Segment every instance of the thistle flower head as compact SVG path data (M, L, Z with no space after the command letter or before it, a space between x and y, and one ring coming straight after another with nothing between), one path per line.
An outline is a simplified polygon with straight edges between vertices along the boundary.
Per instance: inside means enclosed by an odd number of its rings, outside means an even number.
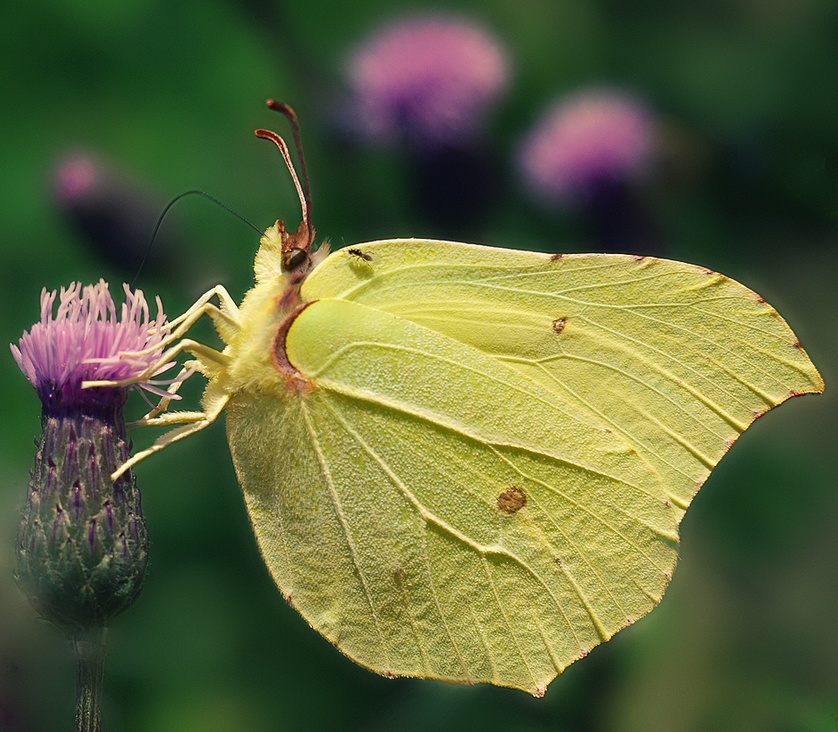
M27 505L18 528L16 576L40 614L72 633L106 625L110 619L132 604L141 591L147 563L147 533L134 476L129 470L115 481L109 476L130 457L123 412L128 388L119 386L84 387L84 381L117 381L141 377L159 358L168 327L158 299L156 318L152 318L142 292L125 287L125 301L118 310L103 280L84 289L78 282L59 292L41 292L41 317L11 350L17 363L42 400L41 431L28 490ZM138 384L156 393L163 393L152 381Z
M623 92L603 89L581 91L562 100L547 111L524 142L520 150L519 163L524 181L537 197L548 203L572 204L591 196L598 185L623 182L637 178L648 171L654 158L655 132L651 114L640 101Z
M160 357L163 348L155 348L167 333L166 319L158 297L156 317L152 318L142 290L133 291L125 284L125 302L117 309L105 281L101 280L95 285L82 287L80 283L75 283L59 292L43 290L41 296L41 318L21 338L18 346L11 345L12 354L21 370L40 396L45 415L52 416L75 411L79 412L107 410L113 401L124 402L126 389L97 387L86 389L81 387L84 381L112 380L117 381L139 376ZM151 380L138 385L158 395L162 392ZM140 355L135 353L151 348L151 353Z
M350 85L355 95L360 126L370 138L387 140L403 135L412 140L433 144L461 140L478 128L484 114L506 86L508 79L508 63L504 51L490 33L471 20L441 15L402 18L386 26L359 46L349 60L348 71Z

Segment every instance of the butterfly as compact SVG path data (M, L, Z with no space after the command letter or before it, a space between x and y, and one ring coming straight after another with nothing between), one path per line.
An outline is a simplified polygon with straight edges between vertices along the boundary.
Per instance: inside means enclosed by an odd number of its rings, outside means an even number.
M278 221L264 233L255 261L255 283L239 306L221 285L210 290L170 326L167 350L142 380L183 351L191 355L183 374L202 373L207 382L199 412L167 412L168 398L142 420L145 424L176 426L119 470L213 423L224 410L232 458L262 555L281 592L309 624L356 662L385 676L413 676L515 687L539 696L566 666L644 615L660 601L677 561L679 523L697 490L740 434L766 411L793 396L823 391L823 381L794 334L774 308L745 286L706 268L658 258L612 254L547 254L423 239L396 239L366 243L330 253L326 244L314 250L309 193L296 116L286 104L267 102L290 120L304 179L301 185L283 138L263 129L255 133L277 145L293 179L303 212L296 232ZM220 351L186 337L191 326L208 315L225 346Z

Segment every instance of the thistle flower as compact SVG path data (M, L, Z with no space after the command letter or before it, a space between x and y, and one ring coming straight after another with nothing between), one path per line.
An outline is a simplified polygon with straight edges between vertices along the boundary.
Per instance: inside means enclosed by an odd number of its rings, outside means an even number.
M168 331L158 298L156 318L152 318L142 292L125 288L125 301L118 310L104 281L83 288L77 283L58 292L41 292L41 318L11 349L15 360L42 400L41 432L29 486L27 505L17 533L17 577L38 611L75 638L106 624L135 600L142 586L147 562L147 536L139 493L130 470L113 482L109 475L129 457L123 411L128 389L119 386L83 388L84 381L117 380L139 376L162 354L162 347L156 348ZM149 381L141 386L157 394L162 393L157 383ZM142 355L135 352L152 349L152 353Z
M579 92L560 101L547 111L524 141L519 153L519 165L525 182L536 197L547 203L574 206L595 195L601 186L609 186L638 179L648 172L654 160L655 144L655 130L651 114L640 101L626 93L607 89L595 89Z
M349 82L355 97L355 109L361 129L370 138L385 141L404 136L413 142L432 145L456 142L467 138L479 128L485 114L506 86L508 79L508 65L505 53L490 33L471 20L443 15L405 17L387 25L360 45L348 61Z

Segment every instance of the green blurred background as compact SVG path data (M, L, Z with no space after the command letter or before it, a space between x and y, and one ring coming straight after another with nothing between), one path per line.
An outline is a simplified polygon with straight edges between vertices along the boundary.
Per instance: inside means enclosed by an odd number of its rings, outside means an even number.
M838 506L834 384L838 346L835 277L838 235L838 4L833 0L463 0L444 5L484 21L505 45L513 63L512 85L494 113L488 133L499 179L499 195L484 217L446 236L505 246L550 251L588 250L587 229L574 215L539 211L520 189L509 157L537 114L557 96L593 82L624 86L642 93L661 117L668 165L642 193L670 256L722 271L763 294L790 322L827 381L827 395L794 400L754 425L718 467L684 520L679 568L661 606L557 678L540 701L512 690L379 678L348 662L284 603L259 559L219 425L143 464L137 470L151 537L151 565L141 600L112 625L104 710L106 730L838 730ZM251 136L254 127L288 128L262 105L268 95L293 103L302 121L318 231L338 246L383 237L447 235L412 200L407 158L400 149L370 151L341 136L338 114L346 52L368 32L399 12L437 6L379 0L93 1L8 4L0 28L0 205L1 215L0 342L16 341L37 317L39 289L71 282L132 279L134 272L94 253L53 204L48 181L57 159L71 150L89 150L145 187L155 216L169 197L191 188L203 188L264 228L279 216L296 226L299 206L275 150ZM74 665L60 634L37 619L14 586L12 548L38 428L39 402L8 355L0 359L0 726L17 730L69 729L74 701ZM237 299L249 285L257 237L247 226L197 197L178 203L164 225L162 265L144 270L137 285L162 296L169 315L177 315L206 287L221 281Z

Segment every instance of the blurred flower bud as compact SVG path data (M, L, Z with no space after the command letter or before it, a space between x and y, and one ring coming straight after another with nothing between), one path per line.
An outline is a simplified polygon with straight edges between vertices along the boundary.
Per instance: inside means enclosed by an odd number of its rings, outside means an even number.
M600 184L636 179L648 173L653 161L655 138L653 122L648 110L637 100L624 93L606 90L591 90L578 93L561 100L548 110L525 140L520 152L520 166L525 180L533 194L549 203L573 204L592 196Z
M351 99L348 114L350 123L363 138L377 144L404 143L410 156L411 198L433 233L469 238L478 236L499 189L493 156L482 136L489 112L508 85L509 65L505 51L494 36L474 20L443 14L405 16L384 26L357 47L347 63Z
M154 271L166 270L171 248L164 232L149 250L150 238L165 201L148 190L143 185L119 173L90 153L81 152L67 155L58 161L53 171L51 183L53 199L58 209L95 253L126 278L135 276L141 264Z
M349 85L354 96L353 107L361 132L371 139L385 142L405 137L411 144L432 146L462 142L481 128L487 112L507 86L509 71L506 55L499 43L489 32L472 20L439 14L404 17L385 26L361 44L350 57L348 65Z

